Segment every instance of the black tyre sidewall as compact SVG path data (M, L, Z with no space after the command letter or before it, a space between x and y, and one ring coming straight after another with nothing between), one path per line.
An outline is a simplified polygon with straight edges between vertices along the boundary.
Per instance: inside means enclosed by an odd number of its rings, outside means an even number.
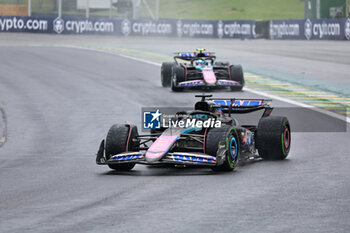
M270 116L268 117L264 117L260 119L257 130L256 135L256 146L258 150L260 156L265 159L272 160L280 160L285 159L288 155L290 150L291 144L291 131L289 122L286 117L276 116ZM288 142L285 142L287 138Z
M178 92L183 90L183 87L179 87L177 86L179 82L181 82L185 81L185 71L184 67L180 66L173 66L173 69L171 83L171 88L174 92Z
M206 140L206 154L208 154L212 156L216 156L217 155L218 147L220 142L224 142L226 146L227 152L226 150L225 160L223 164L215 167L212 167L212 170L217 171L232 171L237 165L239 160L240 146L239 139L235 129L228 125L225 125L220 128L216 128L210 129L205 140ZM235 154L235 158L231 157L230 150L228 148L232 138L236 141L237 152L236 153L238 154Z
M138 136L137 128L138 127L129 125L123 124L116 124L112 126L108 132L106 139L105 146L105 152L106 160L110 159L110 156L128 151L133 151L133 148L135 148L139 146L135 144L132 143L134 143L132 139ZM135 163L127 163L125 164L109 164L108 166L112 169L125 171L126 170L131 170L135 165ZM130 128L131 126L131 129L129 141L128 140ZM127 146L128 144L128 149L126 148Z
M169 87L170 85L172 75L172 71L174 64L173 62L163 62L161 68L161 83L163 87Z
M232 86L231 89L233 91L241 91L243 87L245 84L243 69L241 65L232 65L229 67L230 71L230 80L238 82L241 85L239 86Z

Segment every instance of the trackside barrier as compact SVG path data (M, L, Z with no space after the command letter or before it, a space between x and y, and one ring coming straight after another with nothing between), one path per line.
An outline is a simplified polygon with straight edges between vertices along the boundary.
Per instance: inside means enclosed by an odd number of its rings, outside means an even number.
M278 39L317 40L350 40L350 19L311 19L289 20L256 21L248 20L213 21L201 20L174 20L166 19L162 20L128 19L109 19L103 18L97 19L75 18L27 17L16 16L0 16L0 32L21 32L42 33L65 34L100 34L126 36L158 36L186 38L190 37L195 38L234 38L247 39L266 38L274 40Z
M269 28L269 39L285 39L318 40L350 40L350 19L305 19L301 20L274 20L270 21Z

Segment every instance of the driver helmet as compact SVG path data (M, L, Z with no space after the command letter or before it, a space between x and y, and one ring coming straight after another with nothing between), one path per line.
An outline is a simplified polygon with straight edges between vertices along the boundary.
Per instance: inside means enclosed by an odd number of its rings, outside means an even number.
M197 65L206 65L206 62L205 61L201 59L197 59L196 63L197 61Z

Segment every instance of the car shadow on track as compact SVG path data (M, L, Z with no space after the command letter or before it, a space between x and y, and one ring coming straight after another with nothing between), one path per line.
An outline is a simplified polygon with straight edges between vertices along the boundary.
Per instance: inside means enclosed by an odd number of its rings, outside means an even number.
M173 93L204 93L202 92L207 93L240 93L244 92L244 88L242 91L233 91L229 89L224 88L220 89L204 89L206 88L200 89L196 88L198 89L192 88L194 89L185 89L181 91L177 92L171 91L172 90L168 90Z
M178 167L162 165L152 166L136 166L133 170L129 171L119 171L111 170L99 175L106 176L112 176L116 175L121 176L206 176L211 175L209 176L222 175L220 176L227 175L233 175L238 172L244 171L244 168L248 168L248 167L258 163L274 164L279 163L285 163L290 160L271 161L267 161L260 159L258 160L248 161L239 165L238 169L236 169L232 172L219 172L213 171L209 168L204 168L182 167Z
M105 173L101 174L102 175L116 175L121 176L119 175L126 176L200 176L204 175L206 176L210 175L229 174L227 173L223 173L215 172L208 168L185 168L163 167L147 167L144 169L140 169L140 166L136 167L135 166L135 170L127 171L119 171L111 170Z

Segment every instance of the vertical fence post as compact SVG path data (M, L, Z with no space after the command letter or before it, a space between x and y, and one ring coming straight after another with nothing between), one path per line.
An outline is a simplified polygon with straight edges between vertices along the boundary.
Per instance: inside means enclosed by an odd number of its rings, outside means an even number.
M90 13L89 10L90 7L89 0L86 0L86 18L89 18Z
M156 18L157 21L159 18L159 0L156 0L156 7L155 11L157 12L155 12Z
M58 0L58 17L62 17L62 0Z
M320 19L320 11L321 7L320 4L321 6L320 0L316 0L316 18L319 19Z
M109 17L111 20L112 16L112 0L110 0L109 9Z
M309 18L309 11L311 10L309 6L310 6L311 3L310 0L304 0L304 18L307 18L305 19Z
M32 8L31 4L32 6L31 1L32 0L28 0L28 16L31 16L32 12L31 11L31 6Z

